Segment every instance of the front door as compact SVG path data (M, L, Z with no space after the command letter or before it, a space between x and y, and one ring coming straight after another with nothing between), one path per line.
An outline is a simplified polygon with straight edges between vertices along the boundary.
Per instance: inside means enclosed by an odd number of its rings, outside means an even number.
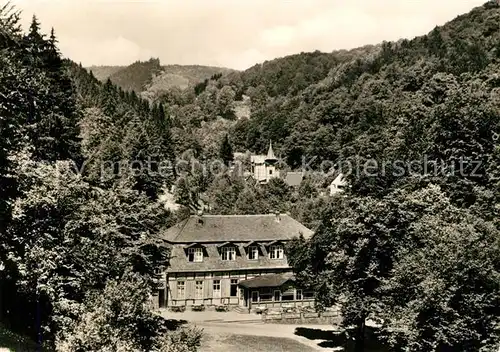
M240 305L243 304L246 308L248 305L248 303L247 290L240 288L240 301L239 299Z
M213 280L213 298L219 301L216 301L216 303L220 303L221 293L221 280L217 279L215 280Z
M259 291L252 291L252 303L258 303L259 299Z
M281 291L279 290L275 290L274 293L274 301L277 302L281 301Z

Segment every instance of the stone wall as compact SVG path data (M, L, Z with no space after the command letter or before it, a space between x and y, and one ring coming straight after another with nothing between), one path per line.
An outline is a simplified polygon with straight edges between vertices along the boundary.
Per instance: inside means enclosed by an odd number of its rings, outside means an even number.
M267 314L263 315L263 320L265 323L286 324L320 324L337 325L340 323L341 319L340 313L337 311L330 311L319 314L320 313L289 313Z

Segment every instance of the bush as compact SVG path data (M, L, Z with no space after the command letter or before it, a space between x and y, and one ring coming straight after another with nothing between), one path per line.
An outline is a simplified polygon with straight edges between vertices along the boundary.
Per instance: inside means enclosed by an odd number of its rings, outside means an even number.
M58 337L56 341L56 352L104 351L137 352L188 352L195 351L200 342L201 336L201 331L186 327L181 327L174 331L168 331L165 319L151 312L148 302L149 289L144 279L136 274L129 274L120 280L108 282L103 292L89 296L84 305L84 312L78 315Z

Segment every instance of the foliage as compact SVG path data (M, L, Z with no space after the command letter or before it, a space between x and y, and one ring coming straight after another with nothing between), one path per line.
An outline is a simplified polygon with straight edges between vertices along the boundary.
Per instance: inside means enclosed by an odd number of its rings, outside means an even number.
M58 338L55 350L60 352L81 351L148 351L195 352L200 344L201 332L195 329L183 328L177 331L168 331L163 318L152 313L148 304L148 292L147 285L139 276L127 274L118 281L112 280L108 282L103 292L90 294L84 303L85 310Z
M147 84L150 83L154 75L161 71L160 60L152 58L149 60L144 62L138 61L125 68L111 74L108 78L116 85L125 91L131 90L139 93L144 90Z
M463 210L450 208L445 216L438 214L428 214L413 225L412 232L418 247L402 251L398 255L394 270L384 286L383 291L388 302L386 306L385 323L390 329L389 341L396 346L404 346L403 350L410 351L461 350L468 351L491 350L496 349L500 336L499 322L500 310L498 303L500 296L500 266L498 260L500 254L499 231L492 224Z
M226 166L230 165L234 159L232 148L227 135L226 135L222 141L220 147L219 152L219 156Z
M454 207L439 187L433 186L409 193L398 191L379 200L371 197L338 197L322 215L323 219L314 237L309 241L297 239L289 247L289 257L300 282L316 291L316 303L319 309L336 304L341 304L344 326L357 326L356 337L357 348L362 351L365 321L368 317L383 322L386 335L395 348L411 351L452 350L469 346L467 350L478 350L498 342L498 307L495 303L500 293L498 282L499 234L497 228L465 210Z
M114 167L123 159L144 162L172 161L173 157L169 119L162 104L151 104L132 93L125 92L109 82L102 84L80 66L61 59L54 30L48 39L40 31L38 20L34 17L28 33L24 34L20 31L18 14L5 5L0 11L0 74L3 83L0 89L0 175L2 187L0 202L0 279L1 290L0 322L11 330L35 340L38 348L52 348L58 337L58 348L65 350L81 350L80 342L100 345L87 350L169 350L181 335L192 342L179 346L181 351L194 351L199 341L199 333L193 330L168 331L159 318L151 314L147 299L157 288L158 273L168 265L169 248L159 237L161 229L171 224L172 216L156 199L160 189L172 183L173 171L171 165L165 174L137 173L133 166L121 170ZM129 324L131 315L137 329L133 330Z
M69 312L59 311L60 301L80 302L88 290L102 288L108 279L121 275L128 270L139 273L153 289L157 269L167 266L168 251L156 235L169 216L159 204L152 203L132 190L123 189L105 190L91 187L72 171L68 163L59 162L55 165L30 165L29 161L23 168L31 173L23 175L21 187L27 190L15 201L10 238L3 239L3 248L8 257L6 264L12 269L17 281L15 291L4 295L4 302L10 302L9 314L24 319L18 323L40 325L46 329L46 337L50 339L63 320L68 317ZM29 322L31 306L17 305L19 294L34 304L45 302L44 308L38 307L39 316L30 318L37 321Z

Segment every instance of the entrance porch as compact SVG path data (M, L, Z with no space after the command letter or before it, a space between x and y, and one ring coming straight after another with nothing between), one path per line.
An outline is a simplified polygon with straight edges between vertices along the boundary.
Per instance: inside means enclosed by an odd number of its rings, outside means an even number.
M275 274L265 275L242 281L239 284L243 298L242 302L244 307L247 307L249 311L254 311L265 310L274 308L281 309L314 305L314 293L310 291L305 291L295 286L295 280L293 274Z

